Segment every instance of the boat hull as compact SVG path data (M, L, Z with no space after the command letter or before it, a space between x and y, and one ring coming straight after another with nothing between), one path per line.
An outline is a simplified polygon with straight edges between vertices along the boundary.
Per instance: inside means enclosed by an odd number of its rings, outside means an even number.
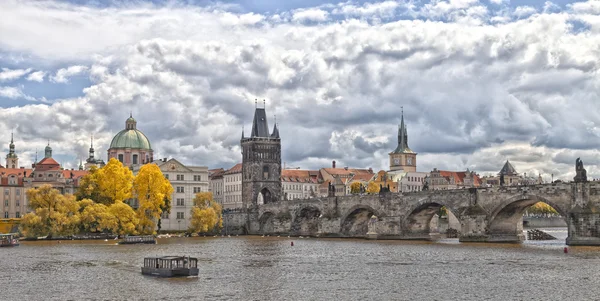
M155 268L145 267L141 268L143 275L155 276L160 277L181 277L194 276L198 276L199 272L199 268L188 268L166 269Z

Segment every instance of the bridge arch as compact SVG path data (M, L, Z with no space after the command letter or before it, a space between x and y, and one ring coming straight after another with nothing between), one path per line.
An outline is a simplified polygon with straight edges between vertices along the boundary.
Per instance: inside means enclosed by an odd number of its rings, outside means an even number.
M442 207L446 208L448 212L458 218L460 216L455 208L444 201L428 197L420 200L409 207L405 218L404 219L404 226L409 236L420 235L428 235L432 232L431 225L434 216L439 212Z
M268 187L262 187L257 193L254 199L254 204L260 205L273 203L277 201L272 192Z
M292 221L290 230L290 234L294 235L309 236L317 236L319 232L320 224L320 218L322 215L321 209L314 205L306 205L296 210Z
M515 235L519 237L523 236L523 226L522 219L524 211L529 207L538 202L542 202L547 204L554 208L561 216L562 218L566 220L568 216L571 200L566 200L565 204L551 200L535 194L524 194L508 198L500 203L492 212L489 217L489 221L488 228L491 235L499 235L510 236Z
M340 230L341 236L348 237L364 237L368 231L368 223L370 218L374 215L378 217L382 217L378 211L367 205L358 204L354 206L347 210L341 219Z
M267 211L262 214L259 219L259 233L265 234L266 233L273 233L274 231L274 220L275 214L269 211Z

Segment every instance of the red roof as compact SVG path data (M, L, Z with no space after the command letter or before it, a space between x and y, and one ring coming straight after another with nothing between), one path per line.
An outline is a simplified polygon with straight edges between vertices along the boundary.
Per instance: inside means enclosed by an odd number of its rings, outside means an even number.
M237 173L241 173L242 171L242 163L239 163L237 164L228 170L224 172L225 175Z
M59 170L60 168L60 164L52 158L50 157L48 158L43 158L42 160L35 164L35 169L38 170L42 171L51 170Z
M67 179L71 178L71 172L73 175L73 179L76 179L84 176L88 174L89 172L85 170L63 170L62 173L63 173L63 177Z
M12 174L18 178L17 186L23 186L23 178L24 176L28 176L32 173L32 169L18 168L5 168L1 167L0 170L0 174L1 178L0 185L5 186L9 185L9 178Z
M318 171L307 170L289 169L283 169L281 175L281 180L287 182L292 182L313 183L318 183Z

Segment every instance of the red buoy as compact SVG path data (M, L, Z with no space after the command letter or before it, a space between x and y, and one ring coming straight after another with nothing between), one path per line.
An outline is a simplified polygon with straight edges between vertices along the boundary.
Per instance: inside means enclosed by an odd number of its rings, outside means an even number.
M291 246L294 246L293 240L291 243Z
M568 253L568 248L566 247L564 247L564 252L565 254Z

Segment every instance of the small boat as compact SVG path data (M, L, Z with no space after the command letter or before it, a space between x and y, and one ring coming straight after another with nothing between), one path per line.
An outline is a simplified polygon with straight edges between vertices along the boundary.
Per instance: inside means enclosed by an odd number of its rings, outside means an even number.
M10 247L19 246L20 244L16 234L12 233L8 233L10 234L0 234L0 247Z
M125 236L122 241L119 242L119 244L156 244L156 238L152 235L146 235L142 236Z
M197 258L182 256L164 256L160 257L148 257L144 258L144 265L141 269L143 275L148 275L162 277L194 276L198 276L199 271L197 267Z

